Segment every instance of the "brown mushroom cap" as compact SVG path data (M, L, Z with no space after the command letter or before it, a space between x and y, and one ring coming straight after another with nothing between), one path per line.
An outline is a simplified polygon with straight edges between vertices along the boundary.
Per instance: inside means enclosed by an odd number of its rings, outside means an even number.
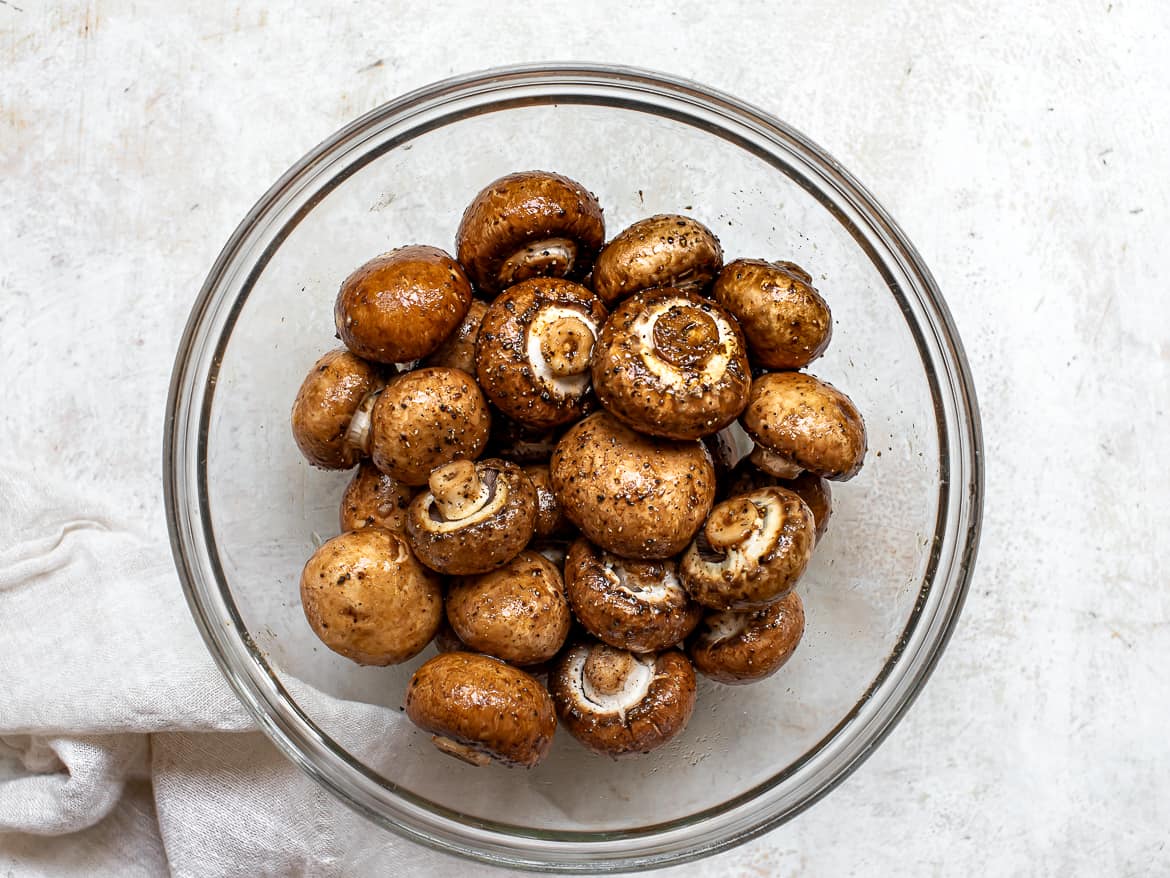
M439 579L416 560L403 536L375 526L339 535L321 545L305 565L300 582L302 605L308 622L319 638L332 650L360 664L381 666L403 662L420 652L432 640L442 617L443 602Z
M458 369L471 375L475 375L475 349L483 317L487 310L487 303L479 299L474 299L462 321L434 352L422 361L422 366L439 366Z
M384 382L377 367L340 347L327 353L317 360L301 385L291 411L291 425L295 443L311 465L326 469L350 469L361 459L368 431L359 428L368 423L368 415L359 415L373 400L373 395L382 388Z
M726 496L734 496L748 493L758 488L772 486L782 487L795 493L806 503L814 517L817 541L821 539L827 528L832 512L832 498L831 485L827 480L808 471L804 471L794 479L781 479L764 472L748 462L744 462L729 474L727 481Z
M564 651L549 672L549 688L561 723L576 739L593 752L613 757L648 752L668 742L684 728L694 708L696 684L694 671L689 660L678 650L670 650L656 655L638 655L603 644L578 644Z
M579 418L585 412L590 386L590 360L595 340L607 315L600 301L586 287L558 278L535 278L511 286L492 303L482 321L476 352L476 374L485 394L503 413L531 430L545 430Z
M485 399L471 376L457 369L434 367L405 372L390 381L375 403L372 414L370 450L374 464L382 471L405 484L415 486L425 484L433 469L452 460L477 458L486 445L490 429L490 415Z
M548 464L532 464L522 467L533 484L537 499L537 515L535 525L535 537L546 538L557 536L565 536L572 532L573 528L558 504L552 487L550 470Z
M832 481L851 479L862 467L866 450L866 434L863 419L850 399L831 385L807 374L795 372L780 372L762 375L753 382L749 403L740 421L756 445L751 460L762 469L783 478L792 478L803 468Z
M536 276L582 278L588 273L604 240L602 209L594 196L578 183L561 175L539 171L512 173L494 181L482 190L464 212L456 237L457 255L480 291L488 297L517 282Z
M753 259L741 259L725 265L712 289L713 297L736 318L746 339L753 366L771 369L797 369L807 365L822 354L830 342L832 331L831 312L826 302L812 285L809 275L793 263L785 262L772 263Z
M815 528L812 513L797 494L778 487L765 487L720 503L712 511L705 524L703 532L687 549L680 562L680 574L684 585L694 600L713 609L758 609L786 595L795 585L806 568L815 543Z
M430 568L445 574L466 575L485 573L504 565L523 550L533 536L536 514L536 495L532 483L517 465L498 459L487 459L478 462L456 461L438 468L431 475L428 489L414 498L408 511L407 535L418 558Z
M722 429L735 420L747 405L751 384L750 369L742 336L734 320L718 305L693 293L668 288L639 293L621 303L604 325L593 350L592 378L598 400L612 415L640 432L672 439L696 439Z
M688 217L670 214L662 214L638 221L618 235L606 245L596 260L592 277L593 289L608 307L639 291L659 287L672 287L699 292L708 286L719 272L722 261L722 250L717 237L704 225Z
M622 557L650 560L672 557L684 548L699 529L714 500L715 476L710 456L699 441L679 442L652 439L629 429L604 413L596 413L575 424L558 443L550 464L553 490L564 513L592 542Z
M433 735L432 741L441 751L474 765L482 766L493 760L511 767L533 767L543 760L550 750L556 727L556 720L552 699L542 685L528 674L491 657L464 652L451 652L434 657L418 668L408 686L405 702L407 716L418 726Z
M428 246L413 245L396 249L371 260L356 270L342 284L335 303L335 320L339 336L351 351L367 359L382 363L402 363L421 358L433 352L458 326L468 310L472 297L471 285L461 266L442 250Z
M565 565L565 591L574 615L591 634L609 645L636 653L657 652L681 642L698 623L702 610L691 599L679 581L676 561L638 561L619 558L581 538L572 543Z
M754 682L774 674L793 654L803 635L805 620L802 602L797 592L793 592L763 609L752 611L723 611L711 613L705 617L688 645L688 653L696 669L706 676L719 682L732 685Z
M398 533L405 532L406 511L414 492L406 485L397 481L379 470L368 461L363 461L343 492L339 512L340 531L345 532L368 526L379 526Z
M488 573L456 580L449 587L446 603L447 618L457 636L469 649L490 654L516 665L529 665L549 660L559 651L569 633L571 620L561 575L554 565L535 551L523 551L504 566Z

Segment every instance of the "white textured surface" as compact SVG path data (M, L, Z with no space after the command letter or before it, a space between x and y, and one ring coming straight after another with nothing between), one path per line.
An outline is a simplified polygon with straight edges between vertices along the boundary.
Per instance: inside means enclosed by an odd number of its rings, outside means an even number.
M1165 718L1170 712L1169 476L1161 449L1170 428L1170 276L1165 257L1170 171L1164 136L1170 128L1170 14L1162 3L1115 2L834 4L647 3L535 13L528 4L471 4L436 12L419 4L303 4L265 10L212 0L166 15L133 3L51 3L9 0L0 4L0 364L4 387L0 449L49 448L74 478L119 498L167 551L158 476L163 405L173 352L194 293L228 233L272 180L318 140L369 107L435 78L503 63L554 59L608 61L662 69L725 89L782 117L826 147L872 189L915 241L948 297L976 375L987 442L987 520L975 583L954 641L914 709L860 771L821 804L779 831L680 874L1137 874L1170 869L1170 760L1166 759Z

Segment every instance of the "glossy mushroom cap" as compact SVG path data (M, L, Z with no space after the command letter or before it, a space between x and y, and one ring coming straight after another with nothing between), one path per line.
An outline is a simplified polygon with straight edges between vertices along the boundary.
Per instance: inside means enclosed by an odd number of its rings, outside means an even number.
M405 532L406 512L414 492L406 485L383 473L367 461L363 461L344 490L339 509L340 531L345 532L369 526L379 526L398 533Z
M422 366L439 366L458 369L471 375L475 375L475 351L482 320L487 310L487 303L475 298L471 303L466 314L461 322L436 350L422 361Z
M703 532L687 549L680 562L680 574L684 585L695 601L714 609L758 609L782 597L793 588L806 568L815 543L815 528L811 511L797 495L782 488L766 487L717 504L707 519Z
M594 543L622 557L646 560L669 558L682 550L699 529L714 500L715 478L710 456L699 441L678 442L653 439L630 430L605 413L596 413L575 424L559 442L549 464L554 494L565 515Z
M291 410L291 426L294 439L301 452L312 465L326 469L348 469L357 464L368 445L369 410L384 383L377 367L344 349L334 349L318 359L302 383Z
M594 196L578 183L561 175L540 171L512 173L498 179L483 189L464 212L456 237L457 255L481 293L490 298L511 285L532 277L560 277L579 279L587 275L604 240L604 225L601 207Z
M805 620L802 602L797 592L793 591L783 598L762 609L753 611L718 611L705 616L688 645L688 653L696 669L705 676L725 684L734 685L755 682L770 676L786 663L796 649L803 635Z
M831 484L827 480L808 471L803 472L794 479L780 479L761 470L746 460L727 476L725 495L729 497L745 494L762 487L777 486L791 491L801 497L813 514L817 541L821 539L826 531L832 512L832 497Z
M434 247L414 245L399 248L370 260L350 275L342 284L335 303L335 318L338 334L347 347L357 355L379 363L404 363L426 356L434 351L458 326L468 310L472 297L471 285L461 266L445 252Z
M694 709L696 682L691 662L679 651L671 650L655 655L638 655L603 644L579 644L564 651L554 663L549 673L549 688L561 723L576 739L593 752L614 757L648 752L666 743L684 729Z
M574 615L591 634L609 645L637 653L656 652L678 644L688 635L698 622L702 611L690 598L679 580L676 561L637 561L620 558L595 546L586 539L578 539L571 545L565 565L565 590Z
M457 651L436 656L420 666L413 676L407 689L405 705L407 715L416 725L433 735L432 741L439 750L473 765L482 766L494 761L510 767L533 767L543 760L550 750L556 727L556 718L551 697L541 684L529 675L496 659L481 655Z
M300 580L301 601L307 620L316 634L330 649L360 664L381 666L403 662L420 652L432 639L442 618L443 601L439 578L416 561L402 535L374 526L340 535L324 543L307 562Z
M782 478L794 478L802 469L831 480L847 480L857 474L862 466L866 450L866 434L863 419L850 399L831 385L807 374L795 372L780 372L762 375L753 382L749 403L740 421L757 446L750 457L760 469Z
M642 220L627 228L606 245L597 259L592 278L593 289L608 307L639 291L660 287L672 287L698 292L704 290L718 274L722 263L722 251L718 239L707 227L688 217L664 213Z
M536 495L531 482L517 465L497 459L488 459L477 462L456 461L438 468L430 475L429 488L413 500L408 511L407 535L418 558L431 569L450 575L467 575L484 573L502 566L519 554L533 537L536 514Z
M476 352L476 374L486 396L506 415L530 430L546 430L579 418L585 412L590 386L590 363L595 340L607 315L600 301L588 289L557 277L526 280L507 289L492 303L482 321Z
M752 363L756 368L777 369L797 369L807 365L822 354L830 342L832 331L832 318L828 305L812 285L810 276L792 262L773 263L752 259L741 259L725 265L712 289L713 297L736 318L747 342Z
M390 381L377 400L372 411L370 449L373 462L382 471L407 485L415 486L424 485L435 468L453 460L477 458L484 449L490 433L490 413L485 399L471 376L457 369L434 367L405 372Z

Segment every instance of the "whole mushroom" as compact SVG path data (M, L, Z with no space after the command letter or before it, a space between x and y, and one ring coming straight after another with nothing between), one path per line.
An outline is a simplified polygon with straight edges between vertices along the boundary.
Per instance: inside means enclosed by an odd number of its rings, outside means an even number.
M556 718L551 697L542 685L528 674L491 657L459 651L436 655L417 669L408 686L405 702L406 714L416 725L432 734L432 743L442 752L475 766L484 766L493 761L511 767L532 767L540 763L550 750L556 727Z
M430 246L413 245L399 248L370 260L345 279L340 288L335 305L335 320L338 333L347 348L363 358L381 363L405 363L431 354L459 325L468 310L472 297L471 284L461 266L444 251Z
M471 303L465 316L458 326L440 345L437 349L422 361L422 366L439 366L458 369L471 375L475 375L475 351L481 324L488 307L486 302L475 298Z
M593 289L608 307L639 291L661 287L671 287L697 292L703 291L719 273L722 262L722 249L716 236L704 225L689 217L671 214L663 214L640 220L619 234L605 246L595 262L592 280Z
M720 430L735 420L747 405L751 386L750 368L742 336L734 320L718 305L695 294L675 289L660 289L636 294L620 304L604 325L593 350L592 377L596 397L606 410L630 427L650 435L674 439L696 439Z
M383 473L367 461L363 461L344 490L339 511L340 531L345 532L368 526L379 526L398 533L405 532L406 511L413 494L411 488Z
M805 620L802 602L797 592L793 591L783 598L762 609L751 611L720 611L706 615L688 645L688 653L696 669L705 676L725 684L734 685L755 682L772 675L789 660L803 636Z
M315 634L332 650L360 664L381 666L403 662L420 652L432 640L442 618L443 600L438 577L417 562L403 536L373 525L335 537L321 545L304 566L299 586L304 613Z
M490 298L508 286L532 277L559 277L579 279L587 275L604 240L604 224L601 207L594 196L578 183L562 175L540 171L512 173L496 180L480 191L464 213L456 237L456 254L482 294Z
M348 469L353 467L368 450L370 410L384 383L377 367L344 349L334 349L318 359L302 383L291 410L291 426L294 439L301 452L312 465L326 469Z
M832 497L831 484L827 480L808 471L804 471L792 479L781 479L764 472L753 465L749 461L737 467L727 478L726 496L734 496L748 493L758 488L772 486L782 487L795 493L806 503L813 515L817 541L821 539L826 531L832 512Z

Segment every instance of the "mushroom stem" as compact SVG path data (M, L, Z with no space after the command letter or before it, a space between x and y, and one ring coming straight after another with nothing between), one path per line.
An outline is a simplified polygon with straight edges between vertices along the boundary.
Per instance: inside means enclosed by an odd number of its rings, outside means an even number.
M594 700L594 695L613 696L625 688L627 679L634 670L636 660L630 653L604 645L593 647L585 662L582 671L582 682L587 696Z
M653 326L653 339L656 353L659 357L677 367L702 367L710 359L719 343L719 331L713 319L701 310L694 307L675 305L658 317Z
M556 320L544 328L541 338L541 352L549 370L554 376L567 377L587 371L590 365L590 358L595 340L593 332L585 322L577 317L567 316Z
M431 473L428 484L438 510L445 520L451 521L464 519L473 514L485 505L491 497L491 489L479 476L474 462L466 460L457 460L437 468Z
M382 387L366 394L352 417L346 432L345 440L346 444L360 450L364 456L369 454L371 442L370 435L371 415L374 405L382 391Z
M435 735L430 738L435 747L442 752L477 767L483 767L491 763L491 758L486 754L446 737Z
M498 276L501 287L506 287L531 277L540 276L565 277L571 272L577 255L577 244L571 240L560 236L531 243L512 254L501 266Z
M791 479L796 477L803 471L803 467L791 460L768 449L757 443L750 456L750 460L762 471L778 478L785 479Z
M705 534L710 545L716 552L723 553L746 540L758 526L762 518L759 508L747 497L739 497L718 505L710 515L705 528Z

